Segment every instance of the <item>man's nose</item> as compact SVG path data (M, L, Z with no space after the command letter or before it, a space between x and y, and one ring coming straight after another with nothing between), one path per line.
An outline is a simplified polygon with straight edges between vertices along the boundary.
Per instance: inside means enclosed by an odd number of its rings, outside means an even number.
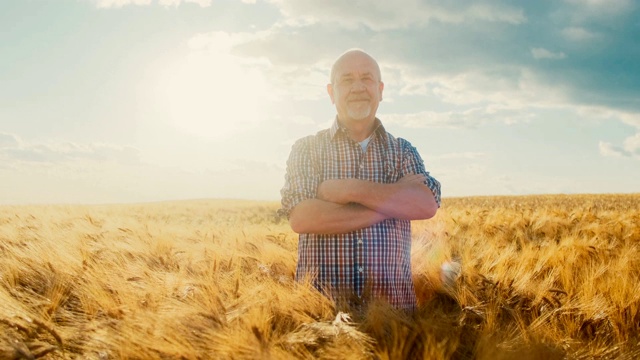
M367 88L366 87L363 81L359 80L355 80L352 85L352 91L363 91Z

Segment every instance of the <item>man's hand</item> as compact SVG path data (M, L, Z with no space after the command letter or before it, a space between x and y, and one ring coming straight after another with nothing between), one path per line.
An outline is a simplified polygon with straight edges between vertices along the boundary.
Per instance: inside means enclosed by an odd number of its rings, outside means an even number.
M290 213L289 221L292 228L296 233L337 234L342 234L361 229L383 221L389 217L358 204L352 204L344 205L317 199L306 199L296 205Z
M317 190L316 198L322 200L344 205L353 202L360 203L356 198L356 193L361 192L370 186L375 184L369 181L350 178L345 179L332 179L326 180L320 184ZM400 179L395 185L398 185L400 189L405 188L409 188L415 186L424 185L425 177L423 174L408 174ZM372 196L365 193L364 196Z
M407 174L395 183L386 184L356 179L337 179L327 180L321 183L317 191L317 199L341 205L352 204L359 204L376 212L382 213L391 218L407 220L427 219L433 217L438 208L434 196L430 190L425 184L426 176L422 174Z
M437 210L437 206L433 194L424 183L426 179L424 174L410 174L403 177L395 183L385 184L356 179L332 179L322 182L318 187L315 199L307 199L298 204L292 211L290 215L290 223L294 231L298 233L344 233L370 226L386 219L393 218L407 220L426 219L434 216Z
M350 201L348 197L350 187L356 185L357 179L330 179L324 181L318 186L316 198L322 200L338 204L348 204Z

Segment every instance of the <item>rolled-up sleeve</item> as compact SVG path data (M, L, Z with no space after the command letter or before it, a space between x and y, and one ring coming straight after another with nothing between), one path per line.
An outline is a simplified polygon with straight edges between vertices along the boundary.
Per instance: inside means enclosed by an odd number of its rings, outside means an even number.
M281 191L281 207L278 211L279 216L288 218L293 208L299 203L304 200L316 197L317 188L319 184L319 177L317 168L314 160L313 137L309 136L298 140L293 146L287 162L285 178L285 183Z
M432 191L439 208L441 205L441 186L439 181L432 177L425 167L424 162L416 148L411 145L408 141L404 140L403 149L402 176L409 174L421 174L425 175L425 185Z

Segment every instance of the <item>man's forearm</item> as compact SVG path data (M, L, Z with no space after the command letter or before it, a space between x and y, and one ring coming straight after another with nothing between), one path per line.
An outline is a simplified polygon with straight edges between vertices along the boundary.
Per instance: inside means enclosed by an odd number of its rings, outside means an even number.
M292 228L296 233L308 233L325 234L346 233L367 227L389 218L388 216L361 205L357 204L339 204L317 199L307 199L296 205L289 216L289 221Z
M434 216L438 207L433 194L427 186L423 184L413 184L409 186L404 186L400 183L390 184L384 184L367 181L362 181L351 189L351 200L375 211L383 213L390 217L398 219L409 220L427 219Z
M339 179L329 180L321 184L319 192L321 198L337 203L358 203L370 209L384 214L391 218L407 220L427 219L434 216L438 208L434 195L428 187L423 183L424 176L412 174L395 183L385 184L356 179Z

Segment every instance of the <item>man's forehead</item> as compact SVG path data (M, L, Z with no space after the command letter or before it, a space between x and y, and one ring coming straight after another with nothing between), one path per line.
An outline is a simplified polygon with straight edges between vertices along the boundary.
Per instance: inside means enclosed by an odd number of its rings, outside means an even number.
M344 69L343 71L339 71L338 74L339 77L345 77L355 75L365 76L369 75L370 76L374 74L375 72L373 71L368 69L364 70L360 69Z
M370 67L375 68L377 65L376 61L371 57L366 54L362 53L350 53L352 54L347 54L338 60L338 67L342 68L351 67L364 67L362 68Z
M343 61L339 62L337 68L337 75L341 77L354 74L363 75L367 74L372 75L378 73L378 68L376 62L369 58L342 59Z
M360 50L353 50L345 53L334 62L331 71L331 81L351 74L359 76L369 74L381 81L381 72L376 60L368 54Z

